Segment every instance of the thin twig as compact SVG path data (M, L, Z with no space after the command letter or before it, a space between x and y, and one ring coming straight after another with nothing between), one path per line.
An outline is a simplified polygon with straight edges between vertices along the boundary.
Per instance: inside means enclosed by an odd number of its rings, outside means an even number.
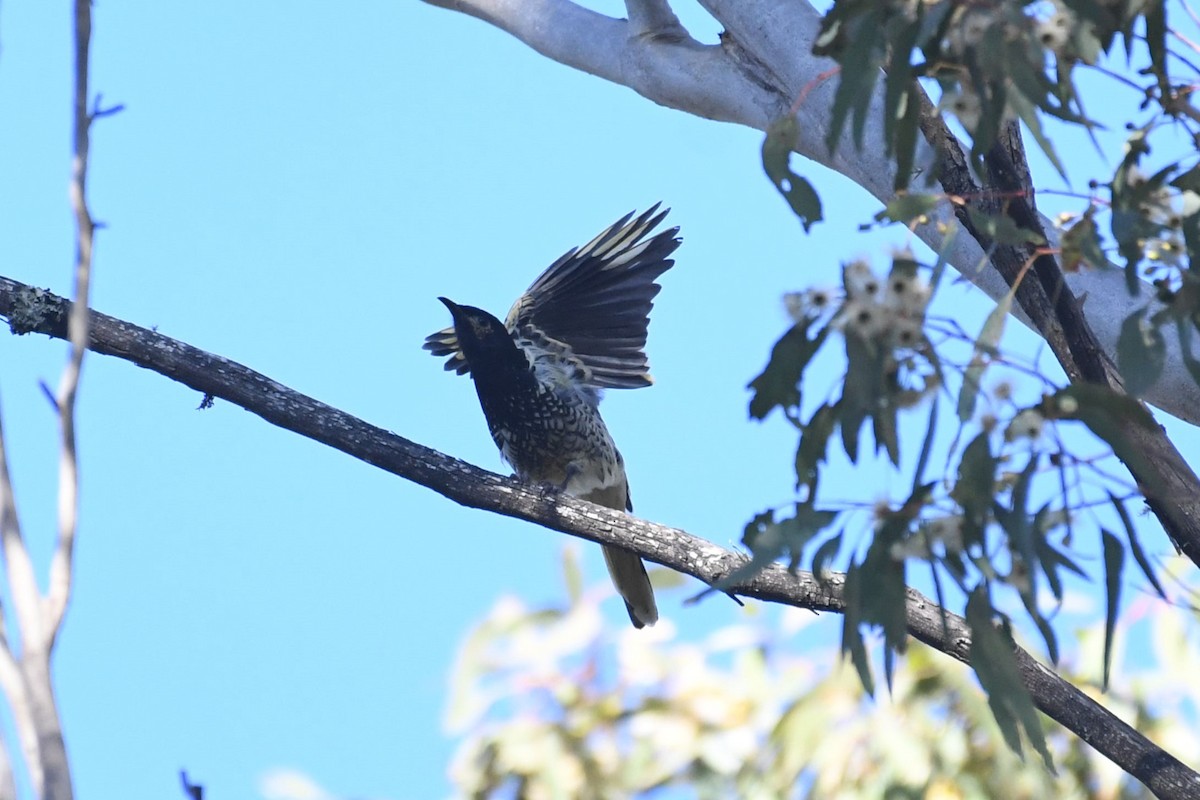
M1187 14L1196 25L1200 27L1200 15L1197 15L1196 11L1192 8L1190 3L1185 0L1180 0L1180 4Z
M70 194L77 230L74 300L68 323L70 348L68 361L61 378L57 396L62 434L59 476L59 538L51 564L47 600L47 649L53 647L70 599L74 547L78 525L79 481L75 410L78 387L88 336L89 317L87 313L95 226L87 205L86 186L92 117L89 110L89 52L91 32L91 15L90 0L75 0L75 31L74 153Z
M833 67L820 73L812 78L800 91L789 109L789 113L793 115L797 113L810 93L818 86L841 71L840 64Z
M1092 70L1132 89L1145 97L1149 95L1150 89L1123 75L1115 71L1109 69L1099 64L1091 65Z

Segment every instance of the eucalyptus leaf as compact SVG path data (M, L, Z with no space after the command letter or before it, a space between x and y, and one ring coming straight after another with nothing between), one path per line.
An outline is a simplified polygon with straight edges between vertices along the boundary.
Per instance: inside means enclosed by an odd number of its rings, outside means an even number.
M793 116L787 115L778 119L770 125L762 146L762 161L766 174L787 201L807 233L815 223L822 221L823 213L819 196L809 181L791 170L790 158L797 133L797 122Z
M1058 156L1050 140L1043 131L1040 119L1034 107L1034 103L1049 111L1045 102L1045 94L1043 90L1040 97L1027 97L1020 88L1016 91L1010 92L1008 98L1011 106L1025 125L1044 154L1064 181L1068 180L1065 166ZM1009 65L1013 68L1010 74L1019 77L1032 65L1023 60ZM1017 84L1036 92L1029 84ZM1053 116L1063 116L1060 112ZM1076 119L1071 121L1080 122Z
M828 441L837 422L837 412L835 407L829 404L823 404L813 415L804 428L800 438L795 460L796 486L809 486L814 492L819 472L819 464L827 458Z
M1164 487L1145 483L1154 472L1154 467L1130 433L1138 427L1148 432L1157 431L1157 424L1143 405L1133 398L1097 384L1075 383L1055 393L1044 406L1047 418L1070 419L1081 421L1099 438L1138 476L1146 492L1151 495L1161 494Z
M877 626L883 631L885 648L901 652L905 651L907 639L907 589L904 560L892 556L893 545L905 539L912 519L921 505L922 499L906 504L903 510L890 514L881 525L857 571L864 584L872 588L863 594L860 603L860 622Z
M1168 599L1165 591L1158 579L1138 539L1133 522L1123 502L1110 492L1109 495L1110 501L1119 515L1127 535L1131 554L1148 581L1162 600Z
M969 547L973 544L983 545L983 533L992 507L995 494L995 472L997 464L996 458L991 453L987 433L981 433L965 448L958 469L956 482L949 494L963 509L963 533L964 545Z
M1152 387L1163 371L1166 360L1166 343L1162 332L1145 317L1148 310L1144 307L1132 313L1123 321L1117 343L1117 365L1127 392L1135 397L1140 396Z
M844 336L848 364L843 384L842 396L837 405L844 449L852 463L857 461L859 437L862 425L880 406L881 399L885 397L883 381L883 357L878 347L854 334Z
M1048 769L1054 771L1053 761L1047 747L1040 719L1028 691L1022 681L1015 654L1015 645L1007 624L996 624L993 620L994 613L985 587L977 585L968 599L965 616L971 631L970 662L988 698L989 705L1006 742L1015 753L1022 755L1021 732L1042 758Z
M1015 245L1028 244L1040 245L1045 244L1045 239L1038 233L1019 227L1015 221L1006 214L998 213L989 213L967 206L967 212L973 227L994 242L1001 244Z
M1026 510L1026 506L1030 484L1039 462L1039 454L1035 452L1030 457L1027 464L1018 477L1011 492L1011 508L1006 508L998 503L993 503L993 512L998 522L1006 533L1014 559L1019 559L1027 570L1027 586L1017 586L1026 602L1027 607L1032 604L1036 594L1036 579L1038 560L1035 544L1035 534L1030 516Z
M753 577L781 557L788 554L790 567L793 571L798 567L803 548L815 535L835 521L838 511L816 509L810 504L797 504L795 516L776 521L773 512L769 511L758 514L748 522L744 528L742 542L751 552L751 559L711 585L713 589L722 590L735 586Z
M935 401L930 403L930 412L922 445L914 471L913 491L917 490L924 480L924 474L932 449L937 429L937 423L939 403Z
M1058 665L1059 653L1056 635L1050 623L1040 611L1037 604L1037 597L1031 592L1021 592L1020 596L1027 612L1042 636L1047 648L1047 652L1052 664Z
M894 137L889 140L894 150L897 167L893 185L896 190L907 189L916 172L914 168L917 143L919 139L920 111L920 104L918 100L921 90L916 81L910 81L904 100L904 113L896 122Z
M1114 632L1119 608L1121 577L1124 560L1124 548L1116 537L1106 530L1101 529L1105 570L1106 608L1102 690L1107 690L1109 684Z
M896 467L900 467L900 460L897 415L898 411L896 406L886 394L879 398L880 402L874 411L873 418L873 430L877 451L881 448L885 450L890 460Z
M1061 602L1063 598L1063 586L1059 571L1060 566L1086 579L1086 573L1069 558L1054 547L1050 542L1047 535L1053 526L1046 521L1052 513L1047 503L1034 516L1034 531L1038 534L1031 537L1038 563L1056 600Z
M881 72L882 56L886 47L883 22L884 8L872 5L867 12L843 25L848 28L845 51L837 57L840 65L839 81L830 115L830 125L826 140L830 154L836 151L847 117L851 116L855 146L861 150L866 120L875 86Z
M796 506L795 516L777 523L786 548L790 552L789 569L794 572L798 567L803 548L820 532L835 522L838 515L838 511L817 509L809 503L801 503Z
M777 406L787 409L797 407L801 398L799 386L804 370L828 336L829 327L823 327L810 338L809 331L813 323L810 319L807 324L797 323L774 345L767 367L747 386L755 392L748 405L751 418L762 419Z
M933 211L943 199L936 195L902 192L898 192L874 218L878 222L888 221L908 225Z
M826 581L829 566L836 557L840 549L843 531L839 531L836 535L825 541L814 551L811 562L811 570L818 581Z
M1075 272L1083 265L1095 268L1107 268L1113 266L1104 253L1097 226L1094 218L1095 208L1090 206L1081 218L1062 233L1060 240L1062 267L1065 272Z
M1171 82L1166 61L1168 52L1166 40L1169 28L1166 17L1166 0L1153 0L1144 5L1145 29L1145 36L1152 64L1152 71L1158 82L1163 98L1169 97L1172 92Z
M975 352L964 376L958 399L957 410L960 421L966 422L972 418L981 386L982 377L987 367L987 358L995 354L1011 310L1016 288L1015 285L1001 298L985 320L975 344Z
M841 647L843 656L849 656L858 674L863 687L868 695L874 695L874 681L860 627L863 592L861 583L862 579L857 565L852 563L846 573L844 587L845 609L843 616L843 625Z

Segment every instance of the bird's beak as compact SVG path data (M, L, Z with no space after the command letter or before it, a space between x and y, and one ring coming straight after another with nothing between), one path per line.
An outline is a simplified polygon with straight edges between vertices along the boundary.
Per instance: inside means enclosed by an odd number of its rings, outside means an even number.
M457 304L445 297L438 297L437 299L447 307L455 320L459 319L461 315L461 307Z

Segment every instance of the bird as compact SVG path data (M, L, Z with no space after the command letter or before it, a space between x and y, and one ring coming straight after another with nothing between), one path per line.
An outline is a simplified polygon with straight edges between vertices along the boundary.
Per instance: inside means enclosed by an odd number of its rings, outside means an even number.
M646 346L650 310L661 287L655 281L675 263L670 257L682 241L677 227L651 234L669 212L658 204L641 213L627 213L584 245L569 250L549 266L514 303L504 322L486 311L439 297L451 314L452 326L426 337L424 348L436 356L446 356L445 370L471 375L492 439L519 479L617 510L633 511L624 460L598 410L603 390L640 388L651 385ZM638 555L618 547L602 546L607 569L636 629L652 625L658 620L657 604L645 566Z

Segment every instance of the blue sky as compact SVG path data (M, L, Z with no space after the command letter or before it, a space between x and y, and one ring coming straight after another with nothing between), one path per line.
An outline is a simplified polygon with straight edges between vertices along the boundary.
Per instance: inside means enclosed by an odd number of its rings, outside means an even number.
M778 416L761 425L747 422L745 388L785 326L781 292L836 280L838 260L905 241L901 232L856 233L878 208L866 195L810 166L832 218L807 236L760 171L760 134L662 109L628 91L551 63L483 23L418 3L212 4L98 4L95 19L93 89L127 110L95 127L91 179L92 213L106 224L97 243L93 307L248 365L293 388L402 435L489 469L502 470L469 381L449 375L420 348L424 336L449 323L438 294L501 313L549 262L627 212L663 200L684 239L652 317L649 349L656 387L608 394L603 411L626 459L638 514L732 546L751 514L791 499L795 431ZM91 797L172 797L181 767L219 797L253 797L265 771L294 766L340 796L422 798L447 794L445 769L454 745L441 733L446 677L464 632L505 592L538 604L560 598L561 535L468 509L265 422L225 402L201 412L197 393L125 362L93 356L86 362L80 416L84 500L75 599L57 655L57 683L78 792ZM63 293L69 292L74 235L66 197L70 138L70 22L66 3L5 3L0 15L0 250L1 274ZM43 565L53 538L56 424L37 382L56 383L66 352L60 343L0 336L0 400L26 536ZM695 585L661 598L662 614L688 636L727 622L740 612L725 600L683 608ZM955 287L943 299L968 330L976 330L991 303ZM599 554L586 549L590 577L603 575ZM904 483L878 473L878 495ZM605 610L616 624L626 612L611 598Z

